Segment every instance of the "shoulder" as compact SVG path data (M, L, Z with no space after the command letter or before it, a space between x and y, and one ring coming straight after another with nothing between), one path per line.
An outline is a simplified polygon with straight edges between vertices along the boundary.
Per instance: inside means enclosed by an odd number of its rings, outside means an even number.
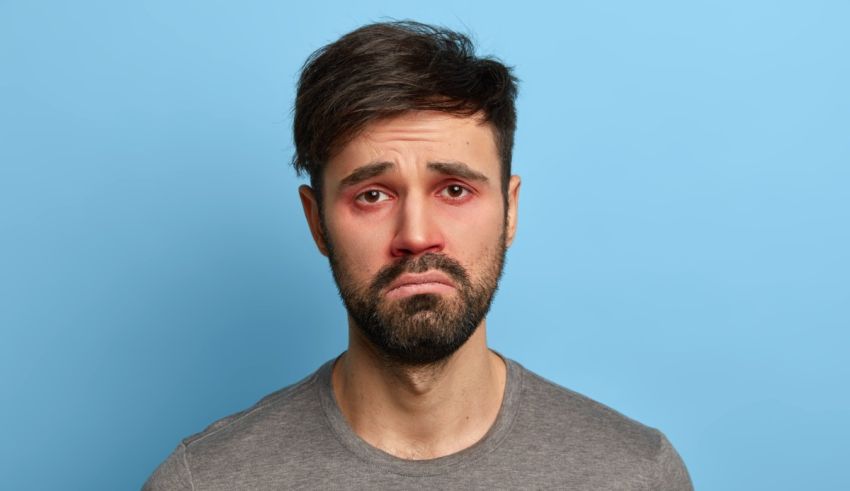
M287 458L288 453L296 453L298 449L296 442L308 441L324 424L321 407L316 389L322 369L298 382L265 396L251 407L215 421L200 432L183 439L175 450L153 473L143 489L192 489L200 482L210 482L252 463L283 459Z
M632 447L636 451L650 451L659 447L660 443L659 432L634 420L603 404L544 378L520 366L522 373L522 384L521 405L522 413L529 422L546 425L549 429L557 434L566 433L584 436L601 445L616 444L627 447Z
M269 426L286 427L291 423L300 425L304 423L300 416L314 411L318 405L315 390L319 371L296 383L269 394L247 409L238 412L215 421L200 432L184 438L182 443L190 454L209 446L237 443L233 439L245 439L267 430Z
M662 432L626 416L604 404L548 380L516 364L522 375L520 405L512 433L541 454L556 455L561 464L579 465L614 478L618 476L641 476L646 483L658 489L668 489L667 483L676 483L671 489L691 489L687 472L680 458Z

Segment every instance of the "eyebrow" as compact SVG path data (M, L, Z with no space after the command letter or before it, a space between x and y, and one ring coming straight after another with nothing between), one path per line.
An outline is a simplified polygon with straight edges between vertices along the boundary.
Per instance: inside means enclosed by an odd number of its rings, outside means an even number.
M344 188L355 185L369 179L385 173L391 169L395 164L388 162L374 162L357 168L350 174L340 181L340 188Z
M485 183L489 180L487 176L473 169L463 162L428 162L427 168L442 174L448 175L469 180L479 181Z
M485 183L489 181L487 176L473 169L463 162L451 161L453 162L429 162L426 167L432 171L442 174ZM356 169L351 173L340 181L340 188L346 188L375 177L386 173L390 170L395 167L395 163L383 161L366 164Z

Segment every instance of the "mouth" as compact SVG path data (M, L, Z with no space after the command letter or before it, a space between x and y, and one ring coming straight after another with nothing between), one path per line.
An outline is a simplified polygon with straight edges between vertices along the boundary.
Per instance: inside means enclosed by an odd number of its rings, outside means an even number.
M420 274L405 273L395 280L387 287L385 296L389 299L397 299L419 294L444 294L455 290L455 284L444 274L437 271L432 271Z

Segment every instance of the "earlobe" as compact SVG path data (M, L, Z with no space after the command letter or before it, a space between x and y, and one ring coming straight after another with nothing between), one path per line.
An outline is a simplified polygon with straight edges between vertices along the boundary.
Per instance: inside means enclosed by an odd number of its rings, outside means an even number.
M510 179L508 189L508 203L506 231L506 246L509 247L513 242L516 232L519 194L521 183L521 178L517 175L513 175Z
M304 213L313 238L321 254L328 256L327 244L321 224L321 213L315 192L309 185L302 185L298 187Z

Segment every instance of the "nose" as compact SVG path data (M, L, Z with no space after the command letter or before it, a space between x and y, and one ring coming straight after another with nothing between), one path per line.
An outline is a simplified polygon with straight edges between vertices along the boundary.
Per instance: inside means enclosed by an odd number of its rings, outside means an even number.
M418 255L428 253L434 253L442 251L445 245L444 238L434 214L426 205L427 200L422 197L408 195L403 201L397 216L397 224L396 233L391 244L391 252L394 257L400 257L410 255Z

